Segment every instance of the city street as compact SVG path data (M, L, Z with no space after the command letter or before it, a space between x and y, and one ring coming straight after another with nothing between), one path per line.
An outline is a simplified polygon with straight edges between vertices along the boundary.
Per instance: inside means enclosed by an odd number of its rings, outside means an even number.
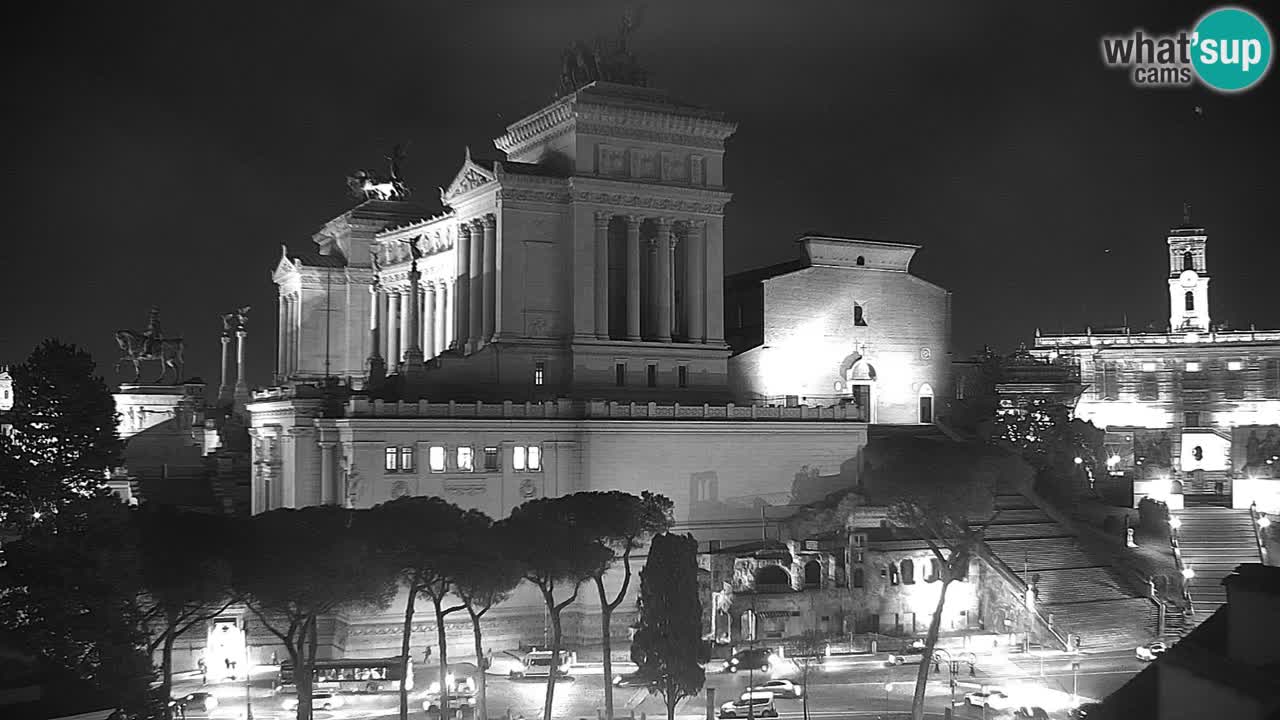
M1061 652L978 656L973 677L966 663L961 663L954 696L957 718L998 718L1010 715L963 705L965 694L986 687L1003 689L1015 703L1044 707L1055 718L1064 718L1075 688L1081 701L1107 696L1143 667L1129 648L1077 656L1079 670L1072 671L1073 656ZM806 686L810 718L876 717L909 710L917 669L914 665L886 668L882 656L833 657L811 669ZM599 663L575 667L572 678L557 683L554 718L595 718L603 705L603 673ZM517 681L493 674L488 679L489 716L533 719L540 716L545 687L542 681ZM210 713L188 713L188 717L215 720L237 720L245 715L245 684L223 681L200 687L200 683L185 678L175 684L174 696L203 689L218 696L220 706ZM718 671L719 662L708 667L707 688L714 688L717 705L737 697L752 683L784 677L799 681L803 671L788 661L774 673L729 673ZM316 710L316 720L353 720L395 716L398 702L394 693L374 696L345 695L345 706L328 712ZM270 692L274 669L264 666L255 669L252 695L254 720L284 720L294 715L283 708L283 699ZM615 689L615 714L664 718L666 712L660 698L650 696L647 690L635 688ZM939 717L952 698L948 669L945 662L938 672L929 673L928 710ZM676 715L683 720L706 717L707 693L680 703ZM779 699L775 702L782 720L796 720L804 716L801 700ZM411 715L422 719L422 688L411 694ZM613 667L615 673L630 672L635 667L621 662Z

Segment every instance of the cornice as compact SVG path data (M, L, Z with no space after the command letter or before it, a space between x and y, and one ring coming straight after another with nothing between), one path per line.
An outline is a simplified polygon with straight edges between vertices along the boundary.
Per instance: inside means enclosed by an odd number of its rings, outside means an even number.
M646 210L661 210L681 213L714 216L723 216L725 207L732 198L732 193L699 188L689 188L625 182L592 178L573 178L571 193L574 201L616 207L629 207Z
M724 141L698 136L624 125L611 125L600 123L579 122L574 126L579 135L592 135L607 138L627 139L645 142L721 152L724 150Z
M554 189L533 189L516 187L510 188L504 187L495 192L495 199L500 202L536 202L552 204L568 204L572 198L568 188Z
M494 140L494 144L498 149L511 154L516 150L546 139L549 135L562 133L568 129L560 127L572 118L572 97L566 98L544 109L509 126L504 134Z

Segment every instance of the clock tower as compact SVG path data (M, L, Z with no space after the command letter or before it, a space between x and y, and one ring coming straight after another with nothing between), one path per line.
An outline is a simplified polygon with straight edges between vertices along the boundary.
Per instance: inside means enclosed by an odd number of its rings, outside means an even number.
M1183 225L1173 229L1167 238L1169 253L1170 332L1206 332L1210 330L1209 298L1208 293L1209 278L1206 262L1206 246L1207 236L1204 229L1191 226L1188 211L1184 216Z

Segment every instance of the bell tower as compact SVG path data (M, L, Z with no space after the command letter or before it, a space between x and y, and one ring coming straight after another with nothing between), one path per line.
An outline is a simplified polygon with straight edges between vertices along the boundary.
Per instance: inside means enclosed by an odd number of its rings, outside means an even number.
M1191 224L1190 205L1185 205L1184 209L1183 224L1171 230L1167 238L1169 253L1169 264L1170 332L1206 332L1210 330L1209 298L1208 292L1209 278L1206 261L1206 246L1207 236L1204 229Z

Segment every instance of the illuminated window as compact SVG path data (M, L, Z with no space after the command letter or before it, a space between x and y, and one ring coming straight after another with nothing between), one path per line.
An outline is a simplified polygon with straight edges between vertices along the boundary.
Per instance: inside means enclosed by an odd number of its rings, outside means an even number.
M386 472L396 472L398 469L398 448L394 447L387 447L385 451L385 459L384 468Z
M626 383L626 363L615 363L615 385L618 387L623 387Z
M1153 373L1157 371L1157 364L1154 362L1143 362L1141 366L1142 372Z
M414 454L414 447L400 447L400 470L403 472L411 472L415 469Z
M1185 365L1185 372L1201 372L1201 363L1197 361L1188 361Z
M889 581L891 585L899 585L900 580L899 570L897 564L891 564L888 569L889 571Z
M854 326L867 326L863 308L860 304L854 303Z
M429 448L428 456L429 458L429 465L431 472L444 472L446 468L446 455L444 446L433 446Z
M542 361L535 362L534 377L534 384L540 386L544 384L545 363Z
M467 471L469 472L473 470L473 448L466 446L459 446L456 452L456 461L457 469L461 471Z
M517 471L524 471L526 468L526 448L523 446L515 446L513 449L513 469Z
M486 447L484 450L484 470L492 472L500 469L499 458L499 450L495 447Z
M527 465L529 471L536 472L542 471L540 446L534 445L528 447L527 453L528 453Z
M1227 366L1228 371L1238 371L1242 370L1243 366L1242 361L1234 360L1232 361L1228 361Z
M688 388L688 370L687 366L682 365L678 366L677 373L678 387L683 388Z
M648 364L646 371L647 386L652 388L657 386L657 365L653 364Z
M540 447L535 445L533 446L515 446L513 449L513 469L516 471L528 471L533 472L540 471L541 467L540 462Z

